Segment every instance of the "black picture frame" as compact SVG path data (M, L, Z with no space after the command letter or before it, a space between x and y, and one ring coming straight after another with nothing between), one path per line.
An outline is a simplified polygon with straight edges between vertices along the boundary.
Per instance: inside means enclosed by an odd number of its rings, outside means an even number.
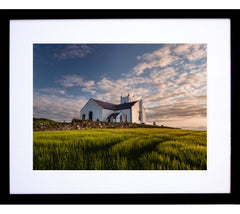
M1 45L1 75L5 74L4 79L5 85L2 84L2 91L8 90L8 94L5 92L4 106L2 112L4 112L4 123L2 129L7 137L0 144L0 161L1 165L0 184L0 203L3 204L240 204L240 178L239 174L240 170L239 163L239 141L238 137L240 117L239 112L239 90L240 52L240 10L0 10L0 21L1 31L0 35ZM9 142L10 136L15 133L10 133L9 128L9 110L11 103L9 103L9 24L10 20L59 19L111 19L109 18L120 19L131 19L135 18L140 19L150 19L154 18L161 19L186 19L191 18L196 19L200 18L217 19L230 19L231 25L231 185L231 194L10 194L9 191Z

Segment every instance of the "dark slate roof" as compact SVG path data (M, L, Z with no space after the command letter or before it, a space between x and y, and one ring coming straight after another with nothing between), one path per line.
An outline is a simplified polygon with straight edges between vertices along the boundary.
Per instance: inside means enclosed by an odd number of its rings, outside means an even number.
M138 102L139 101L136 101L127 103L120 104L115 106L115 110L127 109L132 107L134 104Z
M131 108L137 101L126 103L116 105L116 104L109 103L102 101L97 100L95 99L91 99L93 100L105 109L114 110L119 110Z
M117 105L110 103L109 103L102 101L94 99L91 100L93 100L102 107L106 109L108 109L115 110L115 106Z
M115 120L116 118L120 113L114 113L112 114L107 118L109 118L113 117Z

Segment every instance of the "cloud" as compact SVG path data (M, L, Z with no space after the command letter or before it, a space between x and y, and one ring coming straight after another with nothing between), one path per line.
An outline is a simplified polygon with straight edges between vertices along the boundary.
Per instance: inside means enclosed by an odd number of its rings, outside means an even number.
M69 88L70 87L82 87L82 91L88 92L92 94L94 94L96 93L95 86L95 82L92 80L84 80L81 76L77 75L64 75L62 76L56 80L56 83L61 85L61 86Z
M153 84L160 83L158 84L164 83L166 84L168 80L172 80L175 76L179 74L179 73L176 72L177 69L173 67L166 67L168 68L160 69L152 69L149 75Z
M152 52L143 54L144 55L140 56L136 57L140 60L143 60L148 62L152 62L154 60L162 59L171 57L170 52L171 54L171 45L164 45L163 47L159 49Z
M150 69L160 67L160 68L165 67L172 64L173 62L177 60L177 57L171 54L171 44L170 46L166 46L165 44L165 46L157 50L150 53L147 53L141 56L137 56L137 59L141 61L138 65L133 68L134 73L138 76L142 74L143 74L146 69Z
M56 84L57 83L65 87L81 86L82 85L84 81L83 78L77 75L64 75L62 76L56 80Z
M71 45L67 45L66 47L59 49L54 53L54 57L61 60L69 59L74 58L83 58L87 55L92 52L93 48L89 46L84 44L82 45L73 44Z
M179 45L173 44L167 44L157 50L154 51L149 53L146 53L141 56L137 56L137 58L140 62L133 69L134 74L138 76L144 74L146 70L157 68L163 68L169 66L176 66L184 65L186 61L186 60L193 61L199 60L205 58L206 58L207 54L206 48L207 48L206 44L177 44Z
M150 79L141 77L134 76L136 77L125 77L121 79L115 80L110 79L105 77L96 83L97 90L101 90L104 95L100 95L99 94L98 99L104 99L109 102L112 102L119 103L120 98L121 94L123 97L129 93L138 97L142 96L149 93L149 89L144 87L144 85Z
M206 44L180 44L182 45L177 45L173 50L173 52L177 54L177 55L181 55L185 58L191 61L193 61L201 59L207 56L207 53L206 48L207 48Z
M37 91L42 92L49 94L58 94L65 95L66 93L66 91L60 88L42 88L44 89L40 89Z
M64 120L69 121L74 117L79 117L80 115L80 110L86 102L86 98L84 97L75 97L75 99L68 97L68 98L55 95L43 94L36 92L35 94L34 92L33 107L34 117L48 118L51 119L58 121L62 121Z
M191 44L182 44L180 45L176 45L176 46L173 50L176 54L180 55L190 53L191 49L197 45Z
M143 75L148 75L149 79L145 83L151 87L150 93L144 95L144 99L147 110L147 117L149 122L157 121L172 124L176 123L183 127L186 122L184 121L190 121L190 118L195 119L195 124L187 124L188 126L193 126L197 124L197 121L201 121L202 126L206 127L206 115L207 107L206 103L207 99L207 67L206 62L207 52L207 48L205 44L169 44L151 53L148 53L136 58L141 61L134 67L132 75L140 76ZM182 124L178 123L180 120Z
M82 92L83 91L88 92L92 94L95 94L96 93L95 86L95 82L91 80L89 81L84 81L81 86L83 86Z
M185 117L183 118L190 117L196 117L194 116L206 117L207 111L206 105L202 104L203 105L195 105L191 102L183 101L184 102L179 102L174 104L164 105L154 107L150 107L149 110L149 116L155 120L159 119L160 120L163 118L172 118Z

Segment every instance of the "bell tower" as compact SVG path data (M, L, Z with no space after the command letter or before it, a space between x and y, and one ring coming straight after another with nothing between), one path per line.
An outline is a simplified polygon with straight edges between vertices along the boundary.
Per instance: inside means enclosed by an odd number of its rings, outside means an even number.
M135 101L135 97L130 95L128 92L128 95L124 97L122 95L121 98L120 103L122 104L131 102Z

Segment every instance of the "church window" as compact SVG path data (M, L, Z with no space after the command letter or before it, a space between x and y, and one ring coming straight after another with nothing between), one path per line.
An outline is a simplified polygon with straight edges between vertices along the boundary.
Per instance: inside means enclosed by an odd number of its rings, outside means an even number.
M86 115L84 113L82 116L82 120L85 120L86 119Z
M138 120L141 120L141 114L139 110L138 115Z
M91 120L92 122L93 118L93 112L91 110L89 113L89 120Z
M123 119L121 114L120 117L120 122L123 122Z

